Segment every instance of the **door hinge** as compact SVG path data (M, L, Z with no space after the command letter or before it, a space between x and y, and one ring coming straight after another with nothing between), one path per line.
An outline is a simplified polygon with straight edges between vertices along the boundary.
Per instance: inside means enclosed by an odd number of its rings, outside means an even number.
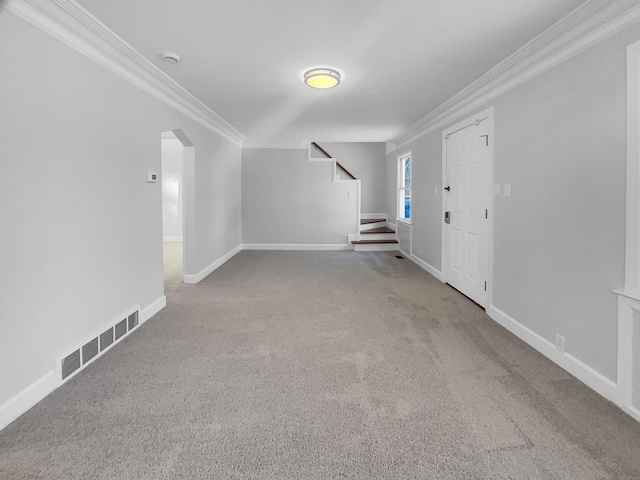
M488 209L485 209L485 219L488 219Z
M484 290L487 291L487 283L485 280L484 285Z
M485 146L488 146L489 144L489 135L482 135L480 136L485 138Z

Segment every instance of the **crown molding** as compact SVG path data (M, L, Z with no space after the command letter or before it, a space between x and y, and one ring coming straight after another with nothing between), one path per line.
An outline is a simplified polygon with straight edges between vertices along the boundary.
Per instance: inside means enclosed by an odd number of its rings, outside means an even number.
M471 114L512 89L536 77L640 21L640 4L635 0L588 0L562 19L526 44L467 87L409 127L405 132L390 141L400 146L413 141L420 137L442 128L467 115Z
M246 137L172 79L86 10L72 0L8 0L0 3L0 7L7 10L113 72L211 131L221 135L238 144L242 144Z
M309 144L309 139L301 140L297 140L271 139L249 138L242 144L242 149L307 149Z

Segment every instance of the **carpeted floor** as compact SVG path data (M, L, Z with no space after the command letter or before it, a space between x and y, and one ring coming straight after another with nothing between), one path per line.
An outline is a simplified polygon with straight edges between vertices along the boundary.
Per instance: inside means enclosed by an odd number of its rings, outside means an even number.
M407 260L396 259L392 253L325 252L269 252L243 251L195 287L180 284L178 269L166 274L168 307L109 352L0 433L0 478L6 479L581 479L640 479L640 425L489 319L484 311Z

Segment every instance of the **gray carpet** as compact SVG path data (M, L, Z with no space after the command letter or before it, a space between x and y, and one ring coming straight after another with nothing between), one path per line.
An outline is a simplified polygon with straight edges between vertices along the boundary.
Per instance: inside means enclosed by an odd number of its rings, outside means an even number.
M178 269L166 274L168 307L85 370L0 433L0 478L5 479L200 479L640 479L640 425L489 319L479 307L412 264L389 253L325 252L246 252L237 255L197 286L181 285Z

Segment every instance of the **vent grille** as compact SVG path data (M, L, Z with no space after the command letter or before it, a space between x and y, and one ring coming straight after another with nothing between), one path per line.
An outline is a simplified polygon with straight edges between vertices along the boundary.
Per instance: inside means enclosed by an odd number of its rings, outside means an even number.
M131 330L137 326L138 324L138 312L136 311L128 317L128 329Z
M114 331L113 326L106 331L100 335L100 351L102 352L114 342Z
M124 315L100 334L83 343L81 347L75 346L70 353L58 359L58 370L59 374L58 381L59 385L77 373L90 363L96 359L139 325L139 312L137 309L131 313Z
M118 340L127 333L127 323L126 319L124 319L116 324L115 327L115 338L116 342Z
M71 374L80 368L81 364L81 359L80 350L78 349L66 357L62 359L61 372L63 381Z
M97 337L92 340L84 345L82 348L82 355L83 365L86 364L98 354L98 339Z

